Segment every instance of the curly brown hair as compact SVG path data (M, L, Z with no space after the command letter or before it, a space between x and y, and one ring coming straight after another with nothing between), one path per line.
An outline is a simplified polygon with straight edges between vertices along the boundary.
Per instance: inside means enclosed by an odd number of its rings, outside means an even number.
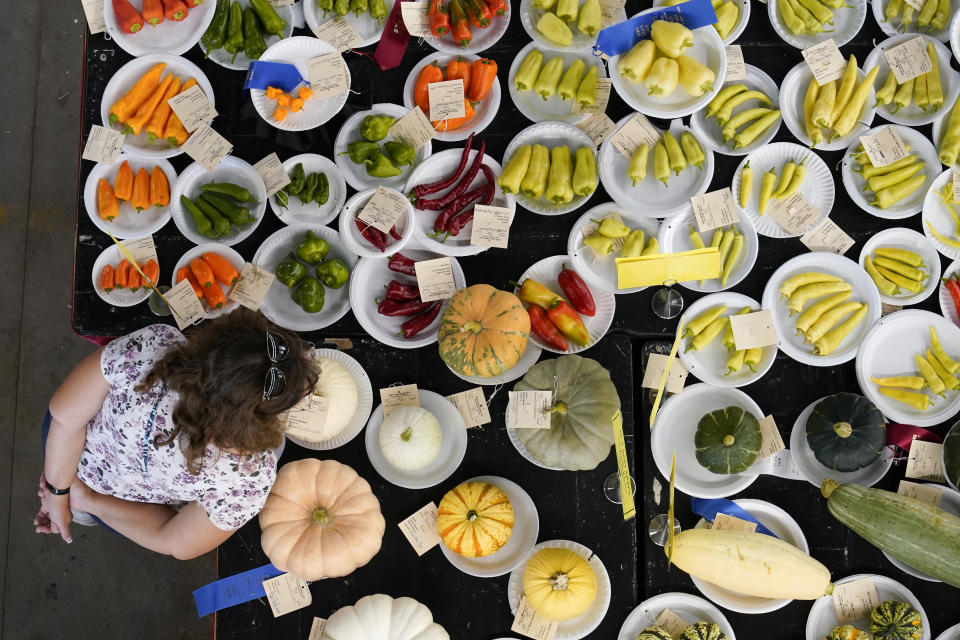
M173 413L174 428L168 437L156 436L155 445L165 446L178 441L186 457L189 471L196 476L201 470L207 444L248 454L260 453L279 447L283 440L283 427L277 415L293 407L316 386L318 372L309 354L309 346L294 333L275 326L261 314L242 307L186 332L187 342L169 349L134 390L142 392L161 382L180 396ZM288 347L287 357L276 365L284 374L285 384L277 397L262 401L265 378L271 365L267 351L267 330Z

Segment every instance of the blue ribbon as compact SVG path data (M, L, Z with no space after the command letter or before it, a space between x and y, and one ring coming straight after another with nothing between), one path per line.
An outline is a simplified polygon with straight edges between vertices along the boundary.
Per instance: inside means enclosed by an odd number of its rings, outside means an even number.
M654 21L661 20L681 23L691 30L714 24L718 21L715 11L710 0L689 0L678 5L658 8L647 13L605 28L599 32L593 55L605 54L609 56L618 55L627 51L639 41L650 37L650 27Z
M290 64L264 61L252 61L249 66L244 86L245 90L253 89L264 90L271 86L279 88L288 93L293 91L300 85L307 82L298 71L295 65Z
M777 536L741 507L732 501L725 499L709 499L691 498L691 505L693 512L711 522L715 519L718 513L722 513L728 515L750 522L757 523L756 532L775 537Z
M221 579L199 588L193 592L198 615L202 617L216 611L262 597L266 595L262 584L264 580L276 577L284 573L271 564L267 564L262 566L236 575Z

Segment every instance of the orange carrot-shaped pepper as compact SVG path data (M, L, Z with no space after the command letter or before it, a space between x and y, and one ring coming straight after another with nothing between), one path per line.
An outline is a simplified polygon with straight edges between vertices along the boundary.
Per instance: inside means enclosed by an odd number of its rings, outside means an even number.
M128 278L130 270L130 265L128 261L122 260L115 269L114 278L114 287L118 289L127 288Z
M133 265L129 265L127 280L127 287L133 292L137 291L140 287L142 283L142 280L138 271Z
M492 59L482 58L475 61L472 66L472 74L467 97L471 101L475 103L482 101L489 91L496 80L497 70L497 63Z
M105 179L101 178L98 183L97 190L97 207L98 215L105 220L110 221L114 220L118 214L118 204L113 189Z
M414 90L414 101L428 117L430 109L429 100L429 92L428 87L430 83L440 82L444 80L443 72L435 62L424 67L418 75Z
M447 81L459 79L463 79L464 94L469 89L471 81L471 62L459 56L457 56L448 62L445 75Z
M155 165L151 171L150 180L150 202L156 207L161 208L169 205L170 199L170 192L169 183L166 175L160 167Z
M167 74L162 81L155 89L151 96L140 106L134 116L125 122L124 132L138 135L154 113L166 93L169 86L172 82L172 74Z
M222 256L213 252L207 252L202 255L203 260L210 266L217 280L223 284L229 286L234 284L239 280L239 275L235 268Z
M144 210L150 207L150 175L145 168L140 168L138 171L134 180L133 193L130 203L139 213Z
M219 285L208 287L204 287L203 292L204 298L206 302L211 308L218 309L222 308L227 303L223 291Z
M475 116L475 111L472 105L468 99L464 97L464 109L465 113L464 117L458 118L448 118L443 120L435 121L432 124L436 130L442 132L455 130L470 121Z
M132 197L133 189L134 174L126 159L121 165L116 175L113 189L115 197L121 202L129 201Z
M108 264L103 267L99 277L99 286L104 292L109 293L114 289L114 270L112 265Z
M165 14L166 18L176 21L181 21L187 17L189 11L187 5L180 0L162 0L165 10Z
M125 33L134 34L140 31L144 25L143 19L139 13L128 0L112 0L112 4L115 17L119 30Z
M203 299L203 291L196 279L191 272L188 267L182 267L178 269L176 279L177 284L178 284L185 279L189 281L198 299Z
M428 11L428 17L431 33L437 37L443 37L450 29L449 15L444 0L430 0Z
M187 139L189 135L176 113L171 112L164 130L163 136L168 142L171 147L181 146ZM180 94L198 84L194 78L190 78L180 87Z
M164 130L172 109L167 101L176 96L180 91L182 82L179 76L173 79L168 88L161 101L158 105L146 127L150 144L155 140L163 137Z
M110 108L109 119L110 124L123 123L135 114L140 106L148 99L159 82L166 63L161 62L154 66L143 75L126 94Z
M195 258L189 264L191 272L195 277L200 285L205 289L211 287L214 283L214 277L213 272L209 264L201 258Z
M157 284L159 277L159 267L157 261L151 258L150 260L140 266L142 273L149 281L155 285ZM148 286L146 281L143 281L144 286Z
M143 0L142 5L141 13L145 21L154 27L164 21L164 12L161 0Z

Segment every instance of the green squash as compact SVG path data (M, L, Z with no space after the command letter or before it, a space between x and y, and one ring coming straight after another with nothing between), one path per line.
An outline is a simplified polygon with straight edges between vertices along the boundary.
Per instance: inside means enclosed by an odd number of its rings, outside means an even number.
M640 632L640 633L634 640L673 640L673 636L666 630L660 627L649 627Z
M725 635L717 624L701 621L690 625L681 633L679 640L727 640L727 636Z
M891 600L886 600L873 609L870 615L870 630L875 640L919 640L923 635L922 619L920 613L908 603Z
M514 429L514 433L532 457L547 466L571 470L591 470L608 457L613 440L611 419L620 408L620 399L607 371L596 361L575 355L567 355L537 363L514 387L513 391L540 390L554 390L556 381L556 393L550 429Z
M871 640L870 634L851 625L842 625L834 628L824 640Z
M762 437L759 423L755 417L739 406L730 406L705 414L699 421L695 435L696 458L700 464L712 472L719 474L733 474L745 471L756 461L762 442Z
M951 428L944 440L943 447L943 464L946 477L952 482L954 486L960 486L960 425L960 421Z
M878 460L882 453L886 440L885 422L882 414L872 402L861 395L850 393L840 393L826 397L818 402L808 420L806 427L806 440L817 460L829 469L842 472L851 472L868 466Z

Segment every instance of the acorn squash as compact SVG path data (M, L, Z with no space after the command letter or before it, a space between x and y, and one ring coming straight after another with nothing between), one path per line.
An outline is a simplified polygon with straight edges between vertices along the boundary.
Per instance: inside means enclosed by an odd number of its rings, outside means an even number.
M672 635L666 630L661 627L650 627L641 631L639 635L634 640L674 640Z
M871 611L870 618L870 630L875 640L919 640L924 635L921 614L909 603L891 600L887 600L882 602Z
M733 474L745 471L756 461L762 442L762 436L758 420L743 408L738 406L730 406L707 413L699 420L695 435L696 457L699 463L713 473L722 474Z
M726 634L722 632L720 626L715 623L701 621L690 625L681 633L679 640L727 640Z
M882 413L870 400L860 395L851 393L839 393L822 399L815 407L806 424L806 440L816 459L825 466L836 471L849 472L863 468L873 463L881 456L886 440L885 422Z

